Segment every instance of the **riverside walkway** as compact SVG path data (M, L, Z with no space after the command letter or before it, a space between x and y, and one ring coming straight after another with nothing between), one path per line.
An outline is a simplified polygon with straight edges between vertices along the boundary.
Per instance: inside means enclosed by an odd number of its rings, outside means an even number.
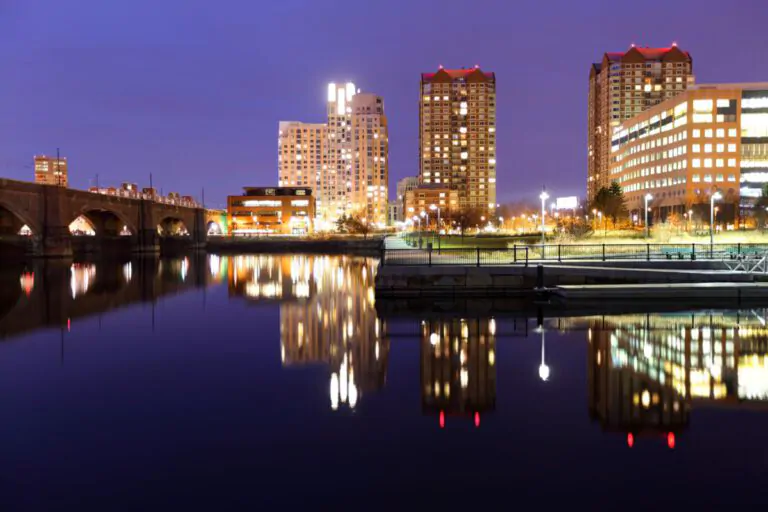
M593 262L628 261L709 261L728 262L768 260L768 244L602 244L578 244L515 245L505 248L412 248L401 238L386 238L382 259L382 265L427 266L492 266L516 264L527 265L532 263L592 261ZM746 265L731 265L733 270L757 267ZM761 269L768 270L768 265L763 265ZM723 269L729 268L723 264Z

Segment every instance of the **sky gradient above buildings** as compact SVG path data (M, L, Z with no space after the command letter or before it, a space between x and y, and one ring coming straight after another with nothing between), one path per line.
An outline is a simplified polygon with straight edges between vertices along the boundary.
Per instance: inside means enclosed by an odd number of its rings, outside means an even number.
M277 184L277 133L279 120L324 121L327 82L353 81L362 90L383 95L390 126L390 196L398 179L418 173L418 109L420 73L447 67L475 66L497 73L497 181L499 203L536 196L544 183L554 195L584 195L586 178L586 115L589 64L599 61L604 51L625 51L630 45L667 46L673 42L692 54L697 83L768 81L768 3L764 0L693 0L632 2L587 0L491 0L459 1L391 0L387 2L284 0L273 2L246 0L135 0L128 2L33 0L0 0L0 57L4 67L0 84L0 177L33 180L33 154L55 153L57 146L69 160L70 186L86 189L98 173L101 186L129 181L146 187L151 172L156 188L198 196L204 186L208 206L224 206L226 194L238 194L242 187Z

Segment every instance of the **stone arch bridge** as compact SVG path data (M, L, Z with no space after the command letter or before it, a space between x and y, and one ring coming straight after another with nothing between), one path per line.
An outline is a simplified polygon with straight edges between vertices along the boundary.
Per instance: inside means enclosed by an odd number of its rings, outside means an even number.
M32 233L30 237L16 237L31 240L31 248L26 251L34 256L53 257L70 257L81 242L75 239L90 238L89 244L99 245L112 241L135 252L159 252L161 241L165 238L177 238L176 233L183 232L186 247L203 248L206 241L206 215L204 209L164 203L151 200L108 195L49 185L44 185L0 178L0 236L7 240L13 240L21 228L26 225ZM80 216L84 216L94 227L95 237L72 237L68 226ZM130 236L118 236L126 229L130 232Z

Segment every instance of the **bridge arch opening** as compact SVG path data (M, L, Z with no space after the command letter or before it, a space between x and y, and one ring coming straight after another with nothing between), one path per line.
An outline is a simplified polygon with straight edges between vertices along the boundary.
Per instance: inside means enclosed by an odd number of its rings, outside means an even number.
M215 221L210 221L207 225L207 235L220 236L224 233L219 223Z
M69 226L69 230L72 235L77 236L95 236L95 227L83 214L71 222Z
M130 236L133 234L133 230L115 213L107 210L90 210L81 214L70 223L69 228L71 233L76 236L105 236L109 237Z
M35 233L33 231L27 223L18 215L11 210L0 204L0 236L5 235L15 235L30 236Z
M189 236L189 232L187 227L181 219L173 217L166 217L158 224L157 228L159 236Z

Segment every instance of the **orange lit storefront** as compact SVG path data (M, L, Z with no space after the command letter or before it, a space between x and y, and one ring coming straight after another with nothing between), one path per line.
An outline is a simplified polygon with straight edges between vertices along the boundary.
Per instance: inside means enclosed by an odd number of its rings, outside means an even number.
M313 220L315 216L315 199L312 193L312 189L307 187L245 187L243 196L228 196L228 204L227 213L230 233L236 236L245 236L266 234L281 235L306 235L313 232Z

